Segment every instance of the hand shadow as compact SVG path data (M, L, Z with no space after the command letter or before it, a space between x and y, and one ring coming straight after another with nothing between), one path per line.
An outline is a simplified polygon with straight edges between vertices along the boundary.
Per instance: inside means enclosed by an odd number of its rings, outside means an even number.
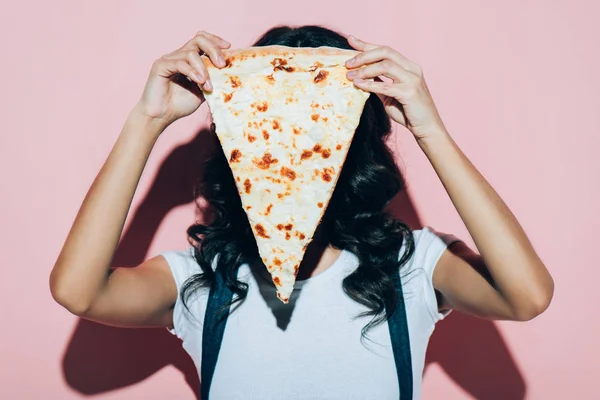
M483 400L515 400L524 399L526 394L526 383L508 348L495 324L491 321L473 317L458 312L454 312L437 324L428 347L425 368L437 361L439 365L454 382L476 399ZM421 229L423 225L410 198L410 193L405 190L392 201L388 209L396 217L402 220L413 229Z
M166 366L171 365L181 371L194 394L198 394L200 385L197 371L192 361L183 349L179 340L162 328L146 329L115 328L80 319L68 344L62 362L64 377L70 387L83 394L99 394L138 383ZM477 399L524 399L526 390L525 382L507 347L494 323L453 312L449 317L439 323L429 346L426 366L437 361L451 379ZM175 148L161 165L148 194L134 213L131 223L122 237L113 261L114 266L134 267L146 259L149 247L162 220L172 208L194 201L193 187L202 170L202 162L208 153L217 143L207 130L202 130L189 142ZM423 226L406 190L393 200L389 208L394 215L404 221L414 230Z
M163 328L130 329L111 327L80 319L68 344L62 363L65 380L74 390L84 394L97 394L132 385L145 379L169 364L181 371L193 392L198 394L200 385L197 371L192 361L183 349L179 340ZM193 188L202 171L202 163L215 144L213 136L206 130L202 130L189 142L175 148L166 158L159 168L150 190L135 212L127 230L122 237L113 261L113 266L126 267L136 266L146 259L147 252L161 222L170 210L180 205L188 204L195 200Z

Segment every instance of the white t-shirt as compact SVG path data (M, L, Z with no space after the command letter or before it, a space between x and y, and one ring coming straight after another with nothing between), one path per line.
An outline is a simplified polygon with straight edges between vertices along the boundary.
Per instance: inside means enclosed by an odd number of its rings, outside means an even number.
M245 264L240 267L238 278L249 283L247 299L229 315L210 391L211 400L261 399L294 400L322 399L369 400L397 400L399 396L398 382L387 323L381 324L367 332L369 340L361 342L361 329L371 317L353 318L368 309L354 301L342 290L342 279L358 267L357 257L347 251L342 251L337 260L325 271L309 279L297 282L289 304L283 304L276 296L275 288L265 268L251 268ZM428 226L421 230L412 230L416 246L414 255L401 269L402 283L406 304L412 360L415 400L420 397L426 349L435 324L445 316L438 311L432 280L432 273L439 258L449 243L460 240L453 235L436 232ZM191 313L187 312L178 297L174 310L174 329L170 331L181 339L184 347L200 372L202 349L202 327L209 289L199 289L188 301ZM168 251L161 253L168 262L178 288L192 275L201 271L193 256L193 247L183 251Z

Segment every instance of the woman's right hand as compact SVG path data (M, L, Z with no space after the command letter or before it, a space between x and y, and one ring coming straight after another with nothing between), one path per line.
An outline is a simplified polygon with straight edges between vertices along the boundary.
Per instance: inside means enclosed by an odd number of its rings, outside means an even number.
M165 127L178 119L191 114L205 101L200 87L207 91L211 91L212 87L207 70L200 56L205 53L216 67L221 68L225 66L222 50L229 48L231 44L218 36L201 31L180 48L159 58L154 62L142 96L135 109L144 116L161 123Z

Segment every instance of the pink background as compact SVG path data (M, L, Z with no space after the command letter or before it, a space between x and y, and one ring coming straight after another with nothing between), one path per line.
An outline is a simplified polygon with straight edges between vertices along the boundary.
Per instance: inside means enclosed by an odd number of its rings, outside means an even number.
M195 1L86 1L23 1L4 6L0 17L1 81L0 177L2 184L2 210L0 292L2 306L0 399L71 399L94 393L108 399L191 399L195 373L176 340L164 330L120 330L78 320L52 301L47 278L85 193L108 154L129 111L139 97L153 59L180 46L200 28L223 35L237 47L247 46L262 32L276 23L321 23L374 42L390 44L421 65L441 113L453 137L511 207L554 276L556 288L553 304L547 312L530 323L492 323L455 314L439 325L430 348L424 383L424 399L587 399L597 396L600 326L595 317L600 298L596 234L600 223L598 178L599 114L598 3L566 0L516 2L372 0L365 2L306 0L301 3L263 0ZM156 146L141 181L116 263L131 266L158 252L186 247L185 229L194 219L194 207L184 202L202 146L195 134L207 124L204 110L170 127ZM415 227L423 223L472 241L436 176L407 131L399 127L391 141L410 183L409 197L395 203L397 211Z

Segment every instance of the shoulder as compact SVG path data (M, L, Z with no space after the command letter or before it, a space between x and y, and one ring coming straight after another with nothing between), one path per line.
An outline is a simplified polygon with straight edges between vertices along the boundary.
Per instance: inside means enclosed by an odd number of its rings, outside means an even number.
M191 331L197 327L194 324L201 322L198 318L203 315L202 309L205 305L206 291L197 291L191 295L186 303L189 309L183 304L181 297L181 290L186 281L191 277L202 272L202 270L195 258L195 249L192 245L184 250L170 250L162 252L158 255L164 257L167 263L177 288L177 298L173 308L173 327L169 331L184 341L188 331Z
M158 255L163 256L167 263L178 288L182 286L183 284L189 277L202 272L194 256L195 248L190 246L184 250L172 250L164 251Z
M441 320L448 313L440 313L438 310L438 305L436 293L433 284L433 274L440 258L449 245L461 240L452 234L441 232L429 226L426 226L421 229L413 230L412 234L415 246L414 251L410 259L401 267L400 272L403 286L407 300L407 304L410 300L411 296L418 296L420 301L424 301L424 305L427 309L427 312L434 322ZM403 255L406 249L406 240L400 249L399 258Z
M437 262L444 251L449 245L457 241L461 240L453 234L441 232L429 226L425 226L421 229L413 230L412 233L415 245L415 249L413 257L421 267L433 270Z

